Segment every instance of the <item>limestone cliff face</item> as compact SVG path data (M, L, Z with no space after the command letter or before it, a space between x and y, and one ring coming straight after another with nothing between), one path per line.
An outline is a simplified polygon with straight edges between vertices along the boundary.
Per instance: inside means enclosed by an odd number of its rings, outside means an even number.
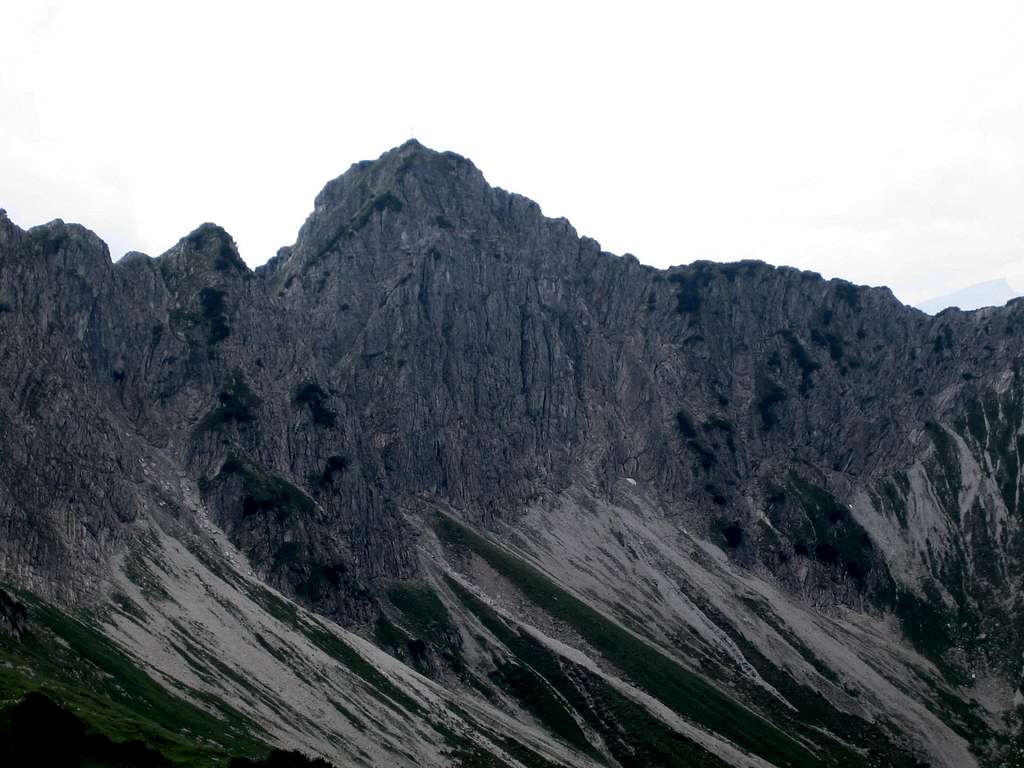
M94 234L59 221L23 232L0 213L0 571L7 580L68 605L99 599L112 559L140 536L137 519L156 506L187 527L190 513L174 499L179 483L193 490L260 577L326 617L367 632L382 620L403 621L393 585L438 582L433 518L438 509L494 537L599 608L692 662L709 636L680 608L642 599L641 573L615 565L631 550L625 521L603 541L584 545L597 508L620 509L610 518L655 520L663 542L679 538L672 552L632 554L678 586L678 568L665 563L701 541L737 579L754 579L803 610L890 626L969 700L969 680L983 678L1000 691L983 719L1002 734L1024 654L1021 593L1024 305L931 317L899 304L889 292L756 262L698 263L662 271L608 253L525 198L490 187L469 160L410 143L358 165L324 187L295 243L254 273L246 268L226 231L206 223L156 259L133 253L114 265ZM440 680L455 673L465 629L402 652ZM710 626L715 623L713 587L704 584L685 598ZM964 733L960 715L938 716L954 733ZM694 637L673 647L665 625ZM727 656L746 647L718 632ZM470 560L462 561L466 577L483 579ZM799 682L829 695L829 682Z

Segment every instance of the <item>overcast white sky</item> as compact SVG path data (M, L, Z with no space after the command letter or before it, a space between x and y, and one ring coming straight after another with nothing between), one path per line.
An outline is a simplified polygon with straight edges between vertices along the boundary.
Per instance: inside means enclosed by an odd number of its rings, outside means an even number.
M609 249L661 267L701 259L759 258L870 284L887 284L908 303L1001 275L1024 291L1024 2L809 2L577 3L279 2L0 2L0 206L26 228L58 217L90 226L108 242L115 258L132 249L158 255L202 221L215 221L233 233L248 264L260 265L293 239L321 186L355 161L373 157L414 135L424 144L469 156L493 184L527 195Z

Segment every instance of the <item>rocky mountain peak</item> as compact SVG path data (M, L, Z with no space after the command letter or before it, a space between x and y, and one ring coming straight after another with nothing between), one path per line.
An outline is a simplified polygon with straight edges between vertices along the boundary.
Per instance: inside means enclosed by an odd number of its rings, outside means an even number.
M7 247L14 238L22 234L22 230L15 225L10 219L5 209L0 208L0 246Z
M889 292L760 262L696 263L660 270L609 253L526 198L491 187L469 160L412 141L352 168L325 186L294 244L255 274L246 269L228 232L204 223L158 258L129 257L113 270L104 245L91 233L59 221L24 233L0 216L0 427L0 576L69 609L89 600L106 605L110 633L179 688L223 696L276 738L329 756L358 738L361 750L379 735L326 713L318 669L327 653L418 718L433 717L406 695L428 676L462 712L473 712L521 740L516 764L543 765L521 749L527 741L562 766L596 765L973 766L1019 756L1024 540L1024 305L931 317L899 304ZM249 680L284 662L301 674L272 679L254 695ZM452 762L408 752L390 761L410 767ZM417 726L419 754L437 739ZM406 741L393 733L378 739L382 751ZM337 624L361 636L350 648Z
M314 209L301 229L296 243L270 265L272 271L281 268L290 276L314 268L330 250L337 250L345 241L373 239L392 228L408 240L422 235L425 228L453 229L468 205L477 205L492 192L478 169L468 160L452 152L440 152L430 149L413 139L384 153L377 160L355 163L343 174L326 185L316 198ZM470 218L461 222L466 229L475 225Z
M179 240L177 244L158 258L164 267L185 274L197 272L246 273L250 271L240 256L235 241L222 227L212 223L204 223L187 235Z
M31 251L47 260L53 260L52 267L58 270L65 269L81 275L96 271L107 273L111 265L111 261L108 247L94 232L79 224L67 223L60 219L56 219L48 223L30 228L26 233L26 245Z
M342 175L327 183L316 199L313 217L322 212L349 208L354 213L366 203L389 193L400 194L402 185L410 178L416 178L421 184L436 185L463 181L470 176L481 182L482 176L471 162L454 153L434 151L413 139L384 153L377 160L356 162Z

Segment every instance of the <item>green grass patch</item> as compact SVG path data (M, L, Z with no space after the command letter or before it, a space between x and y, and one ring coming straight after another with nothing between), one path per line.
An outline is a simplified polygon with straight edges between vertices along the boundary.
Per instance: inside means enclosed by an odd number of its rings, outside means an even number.
M549 731L568 744L581 751L594 757L598 755L569 711L545 680L530 668L516 663L499 663L496 670L492 675L492 679L504 690L518 700L521 706L543 724Z
M790 346L790 357L797 365L801 372L801 383L798 389L802 395L807 395L813 387L813 373L820 369L821 365L813 358L793 332L787 329L780 333Z
M210 250L214 258L213 267L218 271L246 271L246 267L234 247L230 235L222 228L216 225L204 224L187 236L185 240L195 251Z
M668 281L676 286L677 312L682 315L697 315L700 311L703 304L703 289L709 285L711 277L708 272L699 268L690 268L683 271L673 272L668 277Z
M208 413L200 423L199 428L206 431L216 431L229 424L247 424L256 420L256 410L261 404L261 399L251 391L246 383L242 374L237 372L231 376L226 388L218 394L219 405Z
M943 507L955 520L959 521L960 517L959 497L962 486L962 480L959 453L955 440L942 426L934 422L928 422L925 427L934 447L933 455L925 462L925 469Z
M295 628L304 635L316 646L354 673L373 688L379 694L378 698L404 717L409 713L420 715L424 714L422 707L393 683L351 646L335 634L324 628L304 621L298 621Z
M435 527L440 537L450 546L472 551L514 584L536 605L571 626L589 643L636 684L682 716L732 740L743 748L781 765L813 765L817 762L809 751L765 720L735 701L700 676L687 670L660 651L627 631L555 584L547 576L450 518L438 515L435 519Z
M205 286L199 293L200 304L202 316L208 325L208 345L213 346L227 338L230 334L230 327L227 322L224 303L225 291Z
M358 676L379 694L379 699L404 717L409 713L423 715L423 709L418 703L402 691L359 653L341 638L327 629L303 618L295 605L260 587L254 586L249 589L249 597L287 626L303 635L322 651ZM406 711L396 708L396 704Z
M34 691L26 694L22 700L0 710L0 750L6 765L89 766L147 768L171 768L172 764L164 755L138 740L118 742L90 728L86 722L54 702L46 695Z
M761 419L763 430L768 432L775 427L780 421L777 408L787 400L788 396L786 390L766 376L760 376L757 382L757 400L756 407Z
M307 409L315 425L327 427L335 427L338 415L328 407L329 399L329 394L314 382L305 382L296 391L294 399L296 404Z
M434 590L429 585L410 583L397 583L388 588L387 596L390 601L402 614L409 623L409 627L423 639L435 640L440 636L457 632L448 611Z
M818 561L828 566L842 567L857 583L863 583L874 567L873 548L868 534L855 520L849 510L825 490L791 473L789 479L789 488L800 503L811 527L815 543L813 552Z
M178 766L223 766L231 756L261 756L268 750L255 734L259 731L251 720L217 698L192 691L220 713L218 717L171 693L146 674L136 661L93 627L33 599L28 600L30 626L18 640L0 634L0 690L5 699L19 699L31 692L42 693L63 708L73 711L91 730L116 742L141 741Z
M1017 516L1024 514L1024 495L1020 490L1021 458L1024 454L1024 436L1018 434L1024 420L1024 391L1016 384L1002 394L990 390L983 398L967 402L963 416L956 422L956 428L984 465L986 454L995 472L995 478L1008 511Z
M359 208L350 221L345 231L350 236L362 229L369 223L373 214L386 211L399 212L405 207L402 201L390 191L385 191L373 195Z
M790 674L767 659L725 615L706 599L696 598L697 604L713 623L731 638L746 659L764 680L778 691L797 711L784 706L772 695L759 686L742 678L740 688L765 711L786 728L787 733L797 734L821 747L826 764L840 768L863 768L867 766L885 766L889 768L926 768L925 764L895 745L884 727L837 708L828 696L795 680ZM760 600L744 599L744 603L772 628L824 677L836 685L842 685L835 673L824 665L798 638L787 630L774 614L768 604ZM835 739L824 743L828 733L834 735Z
M955 639L952 632L954 617L945 606L938 588L930 581L925 583L923 598L911 592L902 591L897 595L895 610L897 616L900 620L904 634L917 651L936 662L945 673L949 667L943 661L943 657L953 644Z
M382 613L377 619L374 626L374 639L379 647L393 654L404 652L407 642L412 638L393 623Z
M128 553L123 565L123 571L126 577L141 590L146 597L155 601L171 600L171 596L164 587L160 579L153 571L143 553L137 550L133 550ZM143 610L136 605L134 612L129 604L134 605L130 599L123 595L120 600L116 595L113 604L130 614Z
M344 474L350 463L348 458L343 455L333 455L328 458L320 474L311 474L308 479L312 485L321 489L325 489L331 486L336 480Z
M294 516L306 517L314 511L315 505L309 497L292 484L274 474L259 469L245 459L232 455L223 463L217 478L236 476L240 478L243 486L242 511L244 516L273 514L278 520L284 520Z
M361 678L383 696L382 701L387 704L393 702L392 707L404 717L409 713L420 715L424 714L422 707L414 700L402 691L359 653L336 635L322 628L302 623L301 630L306 637L323 651ZM395 708L394 704L398 705L401 709Z
M641 705L618 691L599 676L551 651L531 636L507 624L490 608L453 580L446 577L446 582L462 603L519 661L560 695L563 702L580 716L601 738L615 759L625 766L650 766L654 768L723 768L726 764L694 742L671 728ZM590 745L583 751L601 762L605 759Z
M683 446L690 449L695 455L699 466L705 470L711 469L717 462L717 458L714 452L706 447L701 440L692 418L685 409L680 409L676 415L677 426Z

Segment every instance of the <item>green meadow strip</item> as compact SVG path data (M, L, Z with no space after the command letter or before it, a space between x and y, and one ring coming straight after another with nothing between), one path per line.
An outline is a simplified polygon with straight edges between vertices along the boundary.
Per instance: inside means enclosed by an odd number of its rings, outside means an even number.
M667 656L621 627L555 584L549 577L451 518L439 514L434 521L436 532L450 546L473 552L515 585L537 606L573 627L582 637L636 684L681 716L730 740L742 748L780 766L811 766L820 764L815 755L767 721L728 697L700 676L685 669Z

